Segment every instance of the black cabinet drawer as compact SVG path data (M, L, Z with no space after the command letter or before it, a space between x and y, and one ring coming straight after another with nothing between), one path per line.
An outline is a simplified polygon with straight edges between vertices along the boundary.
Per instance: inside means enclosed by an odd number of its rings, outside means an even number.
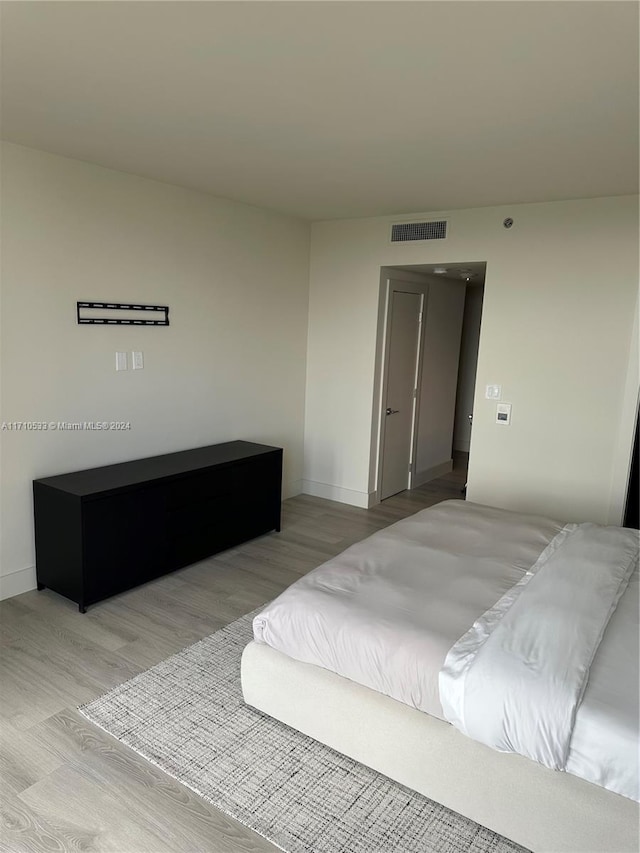
M246 497L257 494L264 494L265 490L280 495L281 481L281 458L276 454L241 463L235 469L232 484L234 499Z
M167 557L167 528L163 522L166 515L166 493L162 487L155 487L93 500L86 503L83 518L84 560L84 589L86 602L96 601L122 590L164 574L169 568Z
M167 505L170 510L193 505L214 498L227 495L231 492L234 478L233 469L225 469L219 470L213 469L178 478L167 484Z
M220 524L213 524L208 527L202 527L189 530L175 530L170 537L168 545L168 554L174 568L180 568L199 561L225 550L251 537L242 535L242 539L238 539L237 533L230 523Z
M175 533L186 534L190 531L217 526L222 526L227 522L232 508L232 504L227 493L214 497L209 497L196 502L169 509L166 515L166 525L169 536Z

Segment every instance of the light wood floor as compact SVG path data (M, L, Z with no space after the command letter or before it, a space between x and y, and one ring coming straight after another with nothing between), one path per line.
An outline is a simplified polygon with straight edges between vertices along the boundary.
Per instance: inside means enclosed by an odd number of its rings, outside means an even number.
M74 709L273 598L294 580L358 540L395 521L446 498L460 498L466 470L462 467L424 487L392 497L369 511L307 496L298 496L283 503L283 532L266 536L94 606L81 616L74 604L50 591L30 592L0 603L0 672L2 740L0 748L1 810L0 849L12 853L65 853L73 851L109 851L113 853L272 853L277 848L225 815L85 721Z

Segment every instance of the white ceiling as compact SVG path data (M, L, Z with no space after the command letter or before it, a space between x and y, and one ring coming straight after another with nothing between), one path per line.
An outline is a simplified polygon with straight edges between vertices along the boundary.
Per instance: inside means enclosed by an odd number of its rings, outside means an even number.
M400 271L408 270L408 271L434 275L446 279L461 281L467 281L471 285L482 285L485 283L486 271L486 262L461 262L463 263L404 265L400 267L392 267L388 268ZM436 274L436 270L440 271Z
M638 3L624 2L363 2L2 2L3 137L14 142L311 219L377 215L633 193L638 189Z

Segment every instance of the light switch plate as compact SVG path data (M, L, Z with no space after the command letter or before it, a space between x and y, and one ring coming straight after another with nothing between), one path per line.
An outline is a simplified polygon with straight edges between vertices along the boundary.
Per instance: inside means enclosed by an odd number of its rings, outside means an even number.
M489 385L486 385L485 396L486 399L496 400L500 400L502 391L501 385L493 384Z
M509 425L511 421L511 411L512 407L510 403L498 403L496 407L496 423L505 425Z
M134 370L143 369L144 365L143 351L132 351L132 369Z
M116 351L116 362L115 367L116 371L128 370L127 359L127 352Z

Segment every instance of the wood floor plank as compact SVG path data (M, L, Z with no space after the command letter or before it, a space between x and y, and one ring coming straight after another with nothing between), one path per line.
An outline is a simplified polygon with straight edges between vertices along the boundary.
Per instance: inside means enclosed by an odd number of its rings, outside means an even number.
M32 609L28 606L25 600L29 595L29 593L10 599L0 601L0 643L10 642L20 635L21 632L25 630L24 626L29 624L29 618L33 613Z
M277 848L228 817L85 720L75 708L270 600L296 579L356 541L438 500L460 497L466 474L461 468L419 489L399 494L368 510L304 495L283 502L282 533L268 535L95 605L83 616L72 603L50 591L34 591L0 603L0 713L5 722L5 738L0 746L0 779L4 788L0 816L0 849L13 853L73 853L79 851L114 853L272 853Z
M47 623L34 619L29 636L23 636L4 646L0 667L0 681L4 687L1 711L3 716L10 718L18 729L24 729L40 718L39 707L46 707L46 716L66 706L71 696L78 704L87 701L98 692L103 692L132 677L138 670L117 654L93 645L78 634L74 635L61 629L54 619Z
M40 727L39 737L45 736L74 767L81 763L83 775L90 783L117 792L117 811L126 806L127 815L142 817L154 835L158 835L170 844L173 851L204 851L212 849L211 838L216 837L215 850L224 853L272 852L275 848L239 823L220 812L204 800L123 745L88 722L75 711L67 711L55 716ZM49 779L37 786L23 797L34 807L33 794L37 789L37 800L41 799ZM58 781L55 772L50 779Z
M69 601L66 608L60 608L60 596L48 589L41 592L33 591L24 595L28 600L30 613L39 615L41 621L55 626L52 630L61 631L65 630L85 638L95 645L112 651L120 647L130 640L126 633L124 635L108 623L102 623L96 618L97 610L89 610L84 620L77 619L78 609L76 604ZM27 620L23 619L20 624L13 629L15 636L31 631L31 625L34 619Z
M87 853L97 849L94 845L94 836L80 831L73 825L66 824L62 818L55 818L50 821L32 809L16 795L3 797L0 803L0 850L10 853L80 853Z
M3 783L3 787L10 789L14 794L18 794L35 783L44 776L61 766L64 760L46 741L40 742L33 737L31 730L24 732L17 729L4 719L0 731L0 777Z
M27 640L21 640L4 646L0 663L0 683L2 687L2 700L0 706L2 717L18 729L25 730L35 723L66 707L69 703L78 704L88 701L97 689L81 685L68 671L65 665L59 671L56 667L56 661L49 658L46 649L42 649Z
M163 639L144 637L139 638L121 647L118 651L119 655L128 662L138 671L143 671L151 667L182 650L185 646L184 642L173 637L169 636ZM211 624L224 624L215 622Z
M63 825L66 834L91 839L90 849L99 853L119 853L130 850L139 853L169 853L173 849L163 837L161 831L148 820L146 814L135 814L123 797L123 793L114 786L107 786L91 772L91 760L85 760L80 768L70 764L59 768L19 795L20 800L26 804L34 815L52 825Z

